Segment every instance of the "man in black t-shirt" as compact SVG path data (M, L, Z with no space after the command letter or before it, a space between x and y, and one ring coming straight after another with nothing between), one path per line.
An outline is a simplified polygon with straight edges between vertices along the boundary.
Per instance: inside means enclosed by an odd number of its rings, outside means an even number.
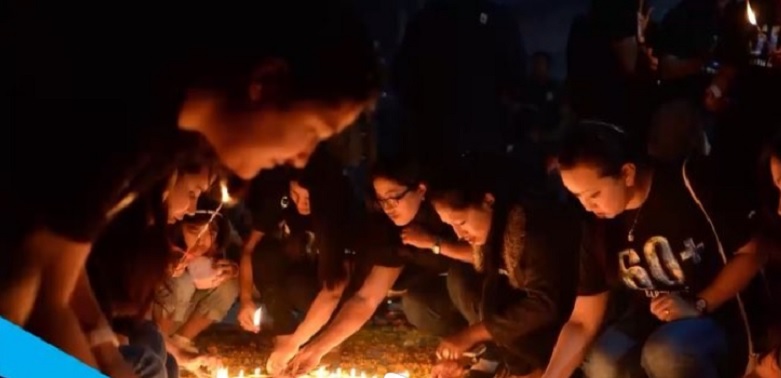
M30 326L35 333L92 365L97 364L78 325L73 311L80 311L79 320L103 318L96 307L77 309L70 308L72 293L92 297L84 279L77 287L76 282L94 240L116 212L130 202L174 181L177 160L193 151L193 145L181 143L182 134L196 134L233 172L248 179L260 170L282 164L303 165L316 144L348 126L371 101L378 87L373 47L359 23L341 8L309 1L312 10L306 14L282 5L256 4L237 9L189 4L155 4L154 10L135 4L91 2L75 4L14 2L11 29L0 41L13 58L6 73L13 105L4 119L11 119L11 157L5 160L7 172L13 172L15 185L4 187L4 196L14 199L10 217L19 220L3 234L0 279L0 315L15 323ZM94 338L93 346L111 343L111 338ZM80 327L89 330L97 325L84 323Z
M287 170L277 170L261 174L252 184L247 201L247 205L252 215L253 235L260 234L261 238L251 250L245 247L245 251L252 251L250 260L244 254L241 261L242 276L241 295L242 310L239 317L241 324L246 327L247 319L242 319L248 316L250 324L255 307L252 301L253 284L259 291L268 313L273 321L273 333L284 335L294 332L296 323L295 313L305 314L318 291L319 287L317 280L317 235L313 232L311 215L309 190L293 179Z

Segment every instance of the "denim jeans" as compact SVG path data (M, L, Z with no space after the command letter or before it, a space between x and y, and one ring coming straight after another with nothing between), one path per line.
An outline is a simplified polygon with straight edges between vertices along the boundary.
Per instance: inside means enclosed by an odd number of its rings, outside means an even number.
M166 314L173 314L173 320L178 323L184 323L194 313L202 315L215 322L222 321L238 297L239 287L237 279L230 279L211 289L197 289L192 277L188 271L178 277L170 279L165 287L159 291L159 299Z
M132 367L139 378L179 378L178 365L175 359L171 355L167 353L163 337L155 324L151 321L145 321L132 329L127 335L129 341L128 345L122 345L119 349L124 358Z
M675 321L658 326L647 338L633 336L615 326L608 327L596 340L583 365L583 371L587 377L596 378L639 377L646 376L650 378L678 378L693 377L704 378L719 377L722 365L728 354L728 345L726 333L719 324L709 318L695 318Z

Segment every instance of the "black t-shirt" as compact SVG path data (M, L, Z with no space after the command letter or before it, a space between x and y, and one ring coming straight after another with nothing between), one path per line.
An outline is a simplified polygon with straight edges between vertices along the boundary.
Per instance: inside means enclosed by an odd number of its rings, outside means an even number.
M419 249L402 243L400 237L401 229L388 220L385 214L375 214L369 221L370 232L365 235L372 235L366 240L368 254L367 259L371 265L387 267L402 267L409 266L414 269L437 273L443 273L447 271L450 265L450 259L444 256L435 254L429 250ZM430 204L423 202L413 221L409 224L419 226L444 240L457 240L450 226L442 222Z
M253 229L274 237L281 237L313 231L309 217L302 215L298 212L295 204L292 200L289 193L289 177L285 169L281 168L262 173L250 183L250 187L246 200L246 206L251 214Z
M741 199L726 191L718 192L708 191L719 187L712 177L708 161L690 161L687 165L688 178L707 212L707 218L687 189L680 166L656 168L649 197L640 209L626 212L614 219L594 221L582 252L580 287L581 296L607 291L614 282L637 293L637 302L644 303L662 293L678 293L695 295L711 283L724 265L719 246L720 241L727 258L750 239L753 229L750 212ZM714 235L708 216L715 228L718 238Z

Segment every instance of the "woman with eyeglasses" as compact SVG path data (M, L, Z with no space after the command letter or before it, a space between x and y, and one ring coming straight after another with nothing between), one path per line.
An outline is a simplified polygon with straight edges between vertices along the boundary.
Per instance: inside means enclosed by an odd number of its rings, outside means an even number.
M544 378L569 377L580 364L586 376L603 378L645 375L652 377L712 377L733 376L743 371L752 345L745 303L740 295L761 267L754 239L750 207L745 206L744 194L732 192L705 158L697 157L672 165L648 164L641 149L633 148L622 129L615 125L584 120L562 142L558 160L563 184L595 218L590 222L581 251L581 271L577 298L569 321L564 325ZM612 316L608 316L608 297L624 299L615 303Z
M425 199L426 189L419 172L411 162L401 159L381 160L373 169L371 177L377 206L382 209L382 213L375 213L365 224L360 244L366 253L359 257L369 271L358 291L347 299L334 319L324 330L296 355L290 364L290 373L302 374L315 368L323 356L361 328L372 316L385 298L394 289L402 292L402 305L408 320L415 326L428 333L445 336L466 324L450 299L444 277L454 260L471 261L472 257L471 249L468 244L457 241L454 234L439 219Z

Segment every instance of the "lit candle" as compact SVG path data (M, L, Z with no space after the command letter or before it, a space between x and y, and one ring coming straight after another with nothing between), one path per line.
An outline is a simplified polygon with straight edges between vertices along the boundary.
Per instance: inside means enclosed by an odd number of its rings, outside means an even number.
M336 372L336 376L338 377L342 377L342 370L341 368L337 368Z
M261 369L262 368L258 367L256 369L255 367L254 373L253 375L257 377L260 377L261 375ZM258 312L259 314L259 309Z
M243 369L239 371L239 375L238 378L244 378L244 373Z
M262 313L261 308L259 308L254 312L253 319L253 323L255 327L259 327L261 323L262 317Z
M216 372L216 374L215 378L230 378L229 373L227 368L218 368Z
M750 24L755 26L757 25L757 21L756 16L752 8L751 9L750 1L746 1L746 10L747 18Z
M355 368L352 368L350 371L350 376L351 378L355 378L356 376L356 372Z

